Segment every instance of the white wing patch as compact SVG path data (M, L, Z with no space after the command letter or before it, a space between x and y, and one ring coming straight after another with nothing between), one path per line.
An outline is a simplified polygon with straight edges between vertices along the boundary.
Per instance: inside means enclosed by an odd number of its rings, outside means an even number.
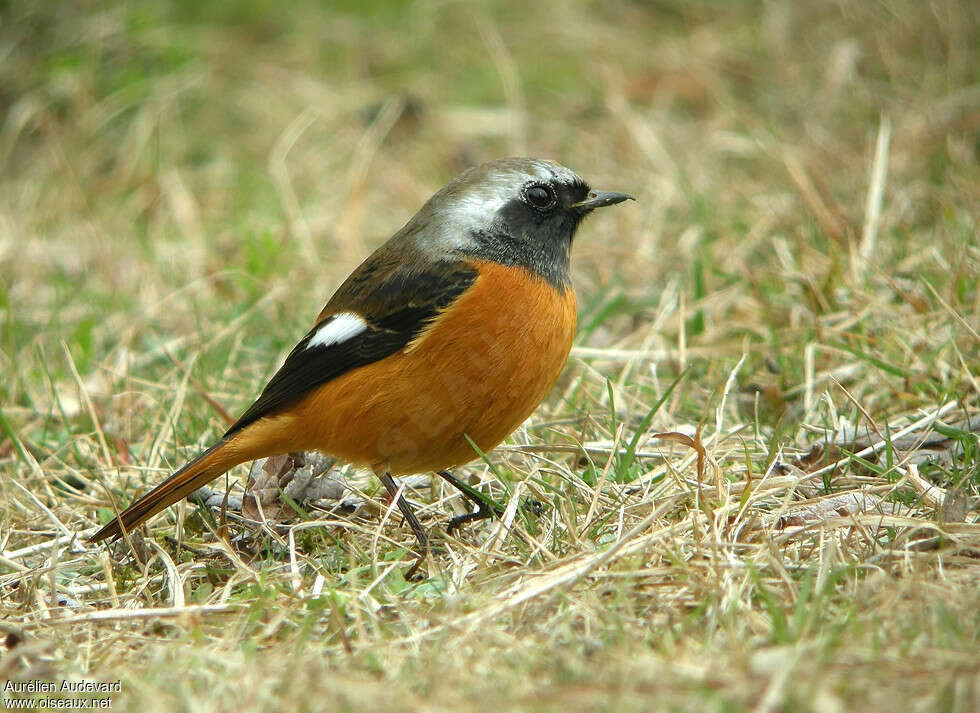
M306 348L325 347L341 343L359 335L367 329L367 324L359 315L349 312L342 312L333 316L320 327L309 341Z

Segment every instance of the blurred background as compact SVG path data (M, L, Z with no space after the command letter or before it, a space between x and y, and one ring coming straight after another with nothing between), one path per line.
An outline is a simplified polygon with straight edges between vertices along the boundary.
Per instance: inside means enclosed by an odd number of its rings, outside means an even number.
M5 401L19 406L49 401L44 380L25 372L40 350L51 356L64 340L83 375L113 356L122 364L164 342L199 343L253 306L272 288L277 294L250 313L268 328L248 332L243 348L281 348L302 330L347 272L405 221L432 192L468 165L509 154L556 158L599 187L633 192L640 201L593 222L578 242L573 263L586 318L601 314L601 329L582 342L601 345L632 335L646 346L677 346L680 331L719 350L741 352L744 342L765 345L772 360L799 360L799 350L781 351L779 332L813 326L814 315L857 306L833 292L885 264L896 266L895 280L925 273L976 281L962 266L964 241L974 239L978 177L977 7L972 2L584 2L294 2L134 2L4 3L0 8L0 290ZM886 130L885 189L870 244L865 236L876 140ZM659 320L658 331L636 334L636 321ZM60 354L49 366L55 379L68 374ZM685 299L687 312L664 318L665 309Z

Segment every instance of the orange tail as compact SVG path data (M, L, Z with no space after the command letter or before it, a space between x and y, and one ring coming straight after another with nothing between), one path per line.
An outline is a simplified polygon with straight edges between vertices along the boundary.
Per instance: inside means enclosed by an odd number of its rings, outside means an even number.
M89 542L98 542L108 538L117 539L123 535L123 531L130 531L155 514L175 503L236 465L256 457L234 445L241 432L230 438L222 440L202 453L195 459L174 473L170 477L134 503L110 522L89 538Z

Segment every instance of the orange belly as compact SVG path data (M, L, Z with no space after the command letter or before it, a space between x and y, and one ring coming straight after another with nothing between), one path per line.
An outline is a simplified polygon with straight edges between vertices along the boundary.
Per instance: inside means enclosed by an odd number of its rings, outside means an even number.
M259 428L269 441L289 441L289 449L317 449L352 463L396 474L419 473L463 464L477 457L464 434L486 452L500 443L532 413L555 383L565 365L574 335L576 316L575 292L569 287L563 293L539 277L530 278L522 269L478 262L480 274L473 286L420 336L401 351L374 363L351 371L314 390L286 414L270 417Z

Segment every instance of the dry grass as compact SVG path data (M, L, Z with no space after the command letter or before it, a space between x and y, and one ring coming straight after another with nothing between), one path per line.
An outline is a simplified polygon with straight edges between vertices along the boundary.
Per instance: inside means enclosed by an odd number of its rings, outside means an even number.
M265 3L4 5L0 12L0 389L5 440L0 441L0 626L9 631L0 678L123 679L113 708L146 710L381 710L972 711L980 707L978 394L980 305L977 9L967 1L884 3L494 3L343 3L345 11L299 2L287 12ZM411 585L400 576L411 534L376 507L350 517L314 512L285 536L216 537L190 509L154 519L140 557L85 546L73 538L107 517L109 497L124 502L222 432L211 399L234 413L247 403L344 275L460 167L484 158L523 153L560 159L600 187L633 191L639 201L590 220L577 242L573 261L581 314L577 347L558 388L510 444L465 471L509 508L503 520L469 528L429 562L429 580ZM433 528L463 504L435 482L410 493ZM378 484L351 473L371 504ZM528 495L545 505L537 515L517 506Z

